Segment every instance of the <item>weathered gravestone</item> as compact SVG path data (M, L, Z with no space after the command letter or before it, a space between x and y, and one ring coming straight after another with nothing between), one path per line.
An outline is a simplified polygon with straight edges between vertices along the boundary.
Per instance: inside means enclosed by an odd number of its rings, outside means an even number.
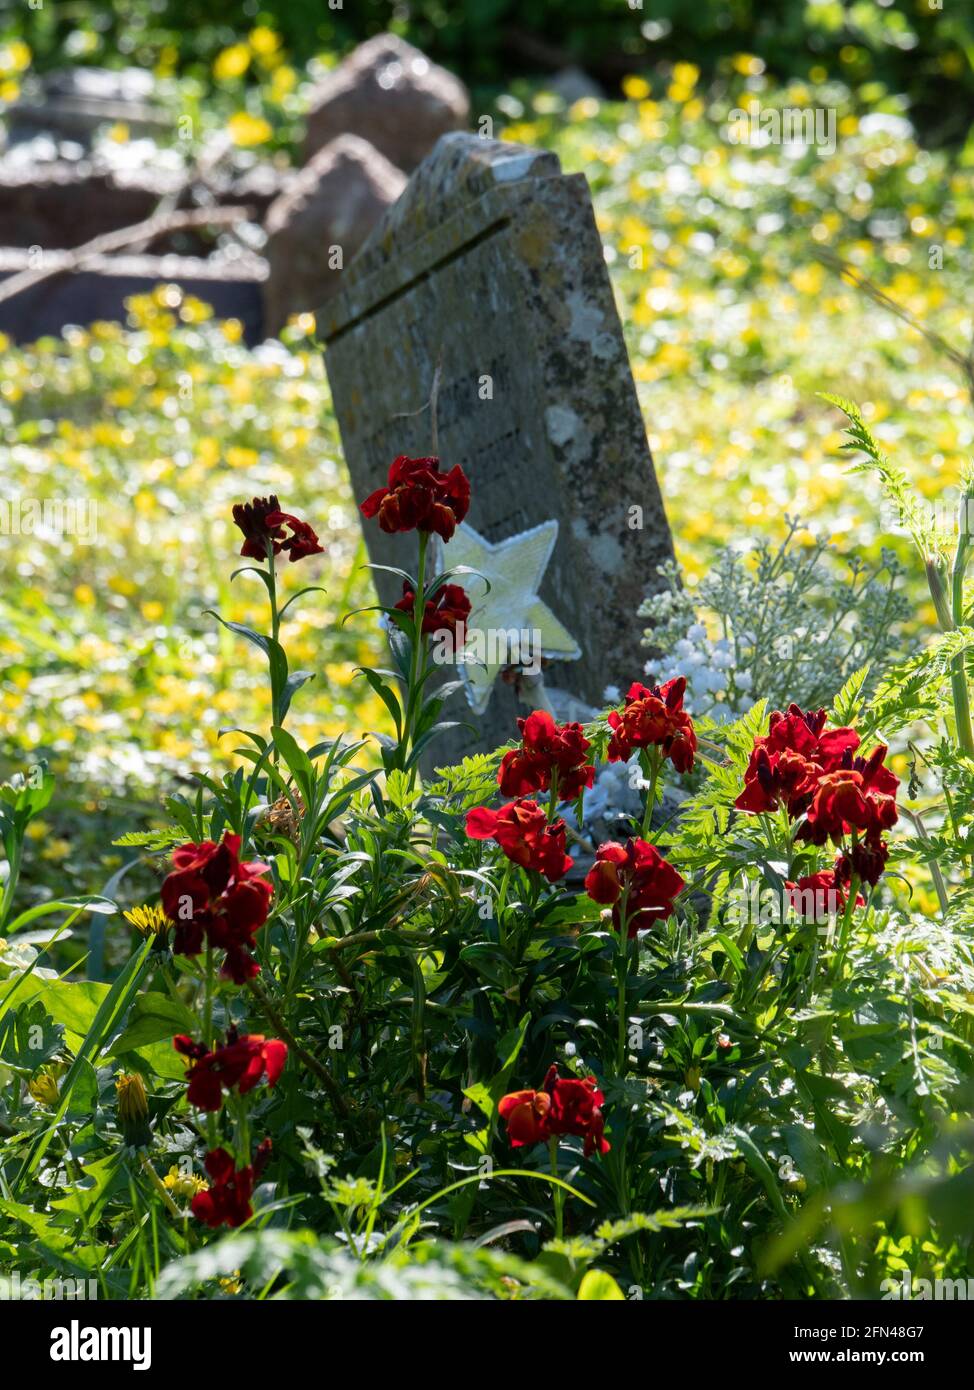
M656 567L674 554L584 175L563 175L555 154L457 132L441 138L345 273L343 287L319 317L336 412L357 501L384 483L393 457L431 453L431 412L423 410L439 363L438 450L445 468L460 463L473 482L468 524L493 544L555 519L559 533L541 582L540 596L581 647L581 658L547 668L544 683L600 707L605 686L640 678L646 657L635 612L646 593L660 586ZM526 712L510 686L497 679L479 724L480 740L452 731L433 746L438 765L475 748L489 749L515 736L515 717ZM364 528L372 561L414 569L416 536L386 536L373 521ZM376 584L385 603L400 597L395 580L379 571ZM451 701L450 718L471 719L460 695ZM476 626L479 580L465 580L475 606L470 625Z

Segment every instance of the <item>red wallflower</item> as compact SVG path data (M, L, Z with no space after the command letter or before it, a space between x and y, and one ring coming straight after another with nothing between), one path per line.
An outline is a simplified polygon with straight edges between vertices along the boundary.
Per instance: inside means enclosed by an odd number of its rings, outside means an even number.
M268 557L268 546L272 545L275 556L285 550L292 563L311 554L324 552L317 536L310 524L281 510L277 496L273 494L266 498L254 498L251 503L237 504L233 507L233 519L246 538L239 554L260 561ZM288 538L283 528L286 524L292 533Z
M380 528L387 533L405 532L415 529L426 532L436 532L445 542L450 540L458 523L466 517L470 498L470 483L459 464L445 474L439 469L439 459L435 457L410 458L400 454L390 466L387 486L377 489L361 505L361 511L366 518L378 517Z
M840 767L818 777L804 823L798 837L823 845L830 837L835 843L855 830L875 843L883 832L892 827L899 817L895 797L900 782L884 765L887 748L880 744L867 759L846 754Z
M557 794L560 801L574 801L582 790L593 785L595 768L585 760L590 745L578 722L559 726L548 712L537 710L517 721L522 735L522 748L508 751L501 761L497 779L503 795L520 797L551 788L553 774L557 773Z
M549 823L544 811L534 800L517 799L496 811L481 807L469 810L466 821L466 834L473 839L494 839L508 857L516 864L543 874L552 882L562 877L573 865L566 853L566 827L564 821L557 819Z
M769 733L756 738L745 776L745 788L734 803L737 809L757 813L776 810L779 804L784 804L793 819L803 814L809 805L819 776L842 767L843 760L859 747L859 735L849 727L826 729L826 710L804 712L793 703L785 714L775 710L769 717Z
M798 705L792 703L786 714L774 710L769 718L769 734L755 740L755 746L765 744L770 752L792 751L817 764L825 771L833 770L840 765L847 751L854 751L859 745L859 736L851 727L844 726L827 730L825 726L828 717L825 710L803 712Z
M265 1077L269 1087L274 1087L286 1062L288 1048L284 1042L259 1035L244 1034L238 1036L234 1028L228 1032L226 1043L209 1052L205 1046L186 1035L178 1035L173 1040L174 1048L193 1062L187 1073L189 1102L197 1108L207 1111L218 1111L222 1102L222 1089L229 1090L236 1085L241 1096L256 1087Z
M195 955L202 950L204 941L226 953L220 973L240 984L260 972L252 953L255 933L266 921L273 892L272 884L264 878L270 867L258 861L239 861L240 837L226 832L220 845L210 841L184 844L173 851L173 870L163 882L161 893L163 910L175 924L173 950L178 954Z
M589 1156L595 1151L605 1154L612 1147L603 1135L604 1125L601 1107L604 1103L604 1094L598 1089L595 1077L558 1079L556 1069L551 1067L545 1085L548 1090L550 1086L551 1106L547 1120L549 1131L557 1135L570 1134L584 1138L584 1156Z
M599 847L595 863L585 879L585 890L595 903L613 904L613 923L616 930L620 930L623 892L627 893L625 905L628 937L635 937L638 931L648 929L654 921L666 919L673 911L675 897L685 888L685 882L678 872L662 857L654 846L641 839L630 839L625 846L615 842L607 842Z
M238 1170L228 1152L221 1147L206 1154L205 1165L211 1180L208 1188L193 1197L191 1207L193 1214L211 1228L216 1228L224 1224L232 1228L240 1226L253 1215L250 1201L254 1188L254 1169L248 1165Z
M309 523L289 514L280 513L281 520L288 526L292 533L281 545L281 549L288 554L291 563L316 553L323 553L323 549L315 532Z
M866 759L858 754L860 736L851 727L826 728L826 711L803 712L793 703L786 714L775 712L770 717L768 734L756 739L745 775L745 787L734 803L738 809L755 813L774 811L783 803L791 819L806 817L795 837L819 845L854 837L847 856L837 860L836 873L841 871L847 883L853 870L863 882L875 885L885 868L889 850L881 834L898 820L896 796L900 780L885 766L887 747L879 744Z
M875 834L863 841L859 841L853 845L849 858L842 861L846 878L854 871L863 883L875 886L884 871L888 858L889 850L888 843Z
M211 899L219 896L228 886L238 865L240 837L226 834L220 844L211 841L189 842L175 848L172 853L173 870L168 874L162 886L161 893L163 909L172 920L178 921L181 906L189 898L194 908L205 907Z
M275 554L279 553L285 534L279 522L271 522L269 518L282 516L277 495L273 494L265 498L256 497L249 503L235 504L232 510L233 520L243 533L245 538L240 555L260 561L267 559L268 543L273 543Z
M551 1104L551 1098L545 1091L523 1090L503 1096L498 1107L500 1116L506 1121L509 1139L514 1148L547 1140L548 1134L546 1123Z
M791 817L796 819L807 808L820 768L792 750L769 752L765 740L755 743L745 774L745 787L734 803L737 809L755 813L774 811L781 802L786 806Z
M848 899L848 877L843 878L841 866L843 861L839 859L834 867L801 877L796 881L787 880L785 885L792 906L806 920L820 922L839 911L844 910ZM857 893L856 906L863 906L866 900Z
M426 600L422 628L423 634L431 634L446 630L455 639L457 624L466 622L471 610L471 602L462 586L448 583L440 586L433 599ZM413 614L415 602L415 590L404 580L402 599L394 605L397 610Z
M625 698L622 711L611 711L608 716L608 723L613 732L608 749L608 761L627 761L635 749L658 746L664 758L669 758L679 772L692 770L696 745L696 738L691 718L681 706L687 683L683 676L656 687L647 687L637 682L632 684Z
M589 1156L596 1151L603 1154L609 1151L611 1146L604 1136L604 1122L601 1109L605 1099L594 1078L558 1078L557 1066L551 1065L540 1091L525 1090L505 1095L499 1103L499 1115L506 1121L510 1142L514 1148L545 1141L554 1136L575 1135L584 1139L584 1156Z
M220 974L239 985L259 974L259 967L252 955L257 930L262 927L267 918L273 891L272 884L260 876L268 871L268 866L255 862L240 864L238 879L216 902L206 923L206 934L211 945L226 952Z

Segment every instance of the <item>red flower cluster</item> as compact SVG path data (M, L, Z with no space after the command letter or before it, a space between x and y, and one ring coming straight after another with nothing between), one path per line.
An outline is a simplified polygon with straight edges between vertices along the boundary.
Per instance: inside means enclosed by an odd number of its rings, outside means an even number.
M240 1095L250 1092L266 1077L267 1085L272 1088L279 1078L286 1062L288 1047L283 1041L250 1034L239 1035L232 1027L228 1033L226 1043L209 1052L204 1043L194 1041L189 1035L178 1035L172 1040L176 1050L191 1060L192 1064L187 1073L189 1103L204 1111L218 1111L222 1103L222 1089L229 1091L236 1086Z
M196 1194L190 1203L193 1214L211 1228L216 1228L224 1224L232 1228L238 1227L252 1216L251 1199L256 1181L260 1178L271 1153L271 1141L266 1139L258 1146L253 1163L236 1170L232 1156L221 1147L206 1154L205 1165L211 1180L207 1189Z
M455 639L457 623L464 624L471 611L471 604L468 596L462 586L448 583L440 586L433 599L426 600L422 628L422 632L429 635L446 630ZM396 603L395 608L409 614L413 614L415 602L415 590L404 580L402 599Z
M232 514L234 521L244 534L245 540L240 552L242 556L262 561L268 557L268 546L272 544L274 555L286 551L291 563L324 550L310 524L281 510L276 494L265 498L254 498L250 503L234 505ZM291 532L291 536L286 536L285 525Z
M786 714L776 711L769 718L769 734L756 738L745 777L745 788L735 803L738 809L753 812L775 811L779 804L784 804L793 820L805 812L810 801L815 779L840 767L847 752L855 751L859 744L859 736L853 729L846 727L826 730L826 710L804 712L793 703Z
M879 744L867 760L847 753L842 767L817 779L800 837L822 845L830 838L837 843L845 836L854 831L864 834L867 840L878 841L883 831L892 827L899 817L895 800L899 781L884 765L887 748Z
M899 781L885 765L887 748L879 744L867 759L858 755L860 736L850 727L826 729L826 711L805 712L792 703L786 715L776 711L770 717L769 734L756 739L745 775L745 788L734 803L738 809L756 813L772 811L784 804L791 819L806 817L796 837L821 846L830 840L839 845L847 835L854 838L848 854L849 873L853 871L865 882L875 885L884 869L889 850L882 836L898 819L896 797Z
M377 489L361 505L361 511L366 518L378 517L380 528L387 533L406 532L415 529L425 532L436 532L445 542L450 540L457 524L467 515L470 498L470 482L458 464L448 474L440 471L438 457L411 458L400 454L390 466L387 486Z
M697 743L692 720L683 708L686 679L680 676L658 687L648 687L634 682L625 698L622 711L610 711L607 722L613 731L608 750L608 761L628 761L634 750L653 746L660 748L663 758L669 758L680 773L692 770Z
M683 878L659 853L655 847L642 839L630 839L625 846L609 841L598 848L595 862L585 879L585 888L590 898L598 904L613 904L613 923L616 930L620 930L624 896L628 938L634 938L638 931L648 929L656 920L664 920L673 913L675 897L686 887Z
M494 839L509 859L522 867L541 873L552 882L562 877L573 865L566 852L566 825L560 818L549 823L544 810L534 800L519 798L495 811L484 807L474 808L467 813L466 833L469 838L479 840Z
M501 761L497 779L502 793L507 796L523 797L535 792L549 790L555 777L558 800L574 801L583 790L593 785L595 768L585 760L590 743L584 736L581 724L575 722L559 727L549 713L537 709L528 716L517 720L522 736L521 748L508 751Z
M200 953L205 939L212 947L227 952L220 973L241 985L260 971L251 953L255 934L267 919L273 888L264 877L270 867L258 861L239 861L240 837L226 832L220 845L210 841L184 844L173 851L173 870L164 880L161 891L162 907L168 918L175 923L173 950L179 954L192 955Z
M514 1148L545 1141L554 1136L573 1135L584 1138L584 1153L586 1157L597 1151L602 1154L607 1153L611 1146L603 1136L604 1124L601 1107L604 1103L604 1095L598 1088L595 1078L559 1078L556 1065L551 1065L540 1091L525 1090L505 1095L499 1102L499 1113L506 1123L510 1142Z
M832 869L826 869L801 877L796 881L787 880L785 885L791 904L804 919L820 922L846 907L848 899L849 874L847 861L840 856ZM858 893L855 906L864 906L866 900Z

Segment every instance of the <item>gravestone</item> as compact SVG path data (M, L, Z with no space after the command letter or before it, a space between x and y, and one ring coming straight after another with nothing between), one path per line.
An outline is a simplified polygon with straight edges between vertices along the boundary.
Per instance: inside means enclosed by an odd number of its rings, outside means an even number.
M265 291L265 328L268 333L278 334L290 315L322 301L341 286L341 269L331 261L335 247L341 249L343 261L354 256L383 212L398 199L407 177L367 142L353 135L342 135L317 152L270 207L265 222L267 241L264 251L269 270Z
M68 139L88 144L98 129L107 124L122 122L136 135L164 136L171 129L171 118L157 102L157 82L146 69L133 67L117 70L85 66L77 66L52 71L37 79L28 80L22 97L7 110L6 119L11 141L28 140L39 132L55 131Z
M378 34L360 45L337 68L327 74L311 94L304 147L304 161L342 134L353 134L367 141L398 168L410 173L431 150L441 134L465 127L469 114L469 98L465 87L454 75L432 62L419 50L392 33Z
M255 346L264 340L261 293L267 265L259 258L245 254L231 261L171 255L121 254L88 257L82 270L74 271L68 253L52 251L45 254L44 268L64 267L63 273L54 273L0 303L0 332L18 343L30 343L45 335L59 336L66 325L88 326L97 321L126 322L126 300L134 295L151 293L160 283L172 283L211 306L218 318L240 319L246 345ZM28 249L0 247L0 283L33 267Z
M604 687L640 678L646 658L636 611L645 594L661 586L656 568L674 554L585 177L563 174L555 154L457 132L442 137L344 274L343 288L318 315L336 413L357 502L383 484L394 456L432 453L430 410L423 410L440 364L437 410L438 448L445 469L460 463L473 482L468 524L492 545L557 520L558 535L541 583L540 596L582 649L580 659L553 664L544 674L545 684L588 706L601 707ZM510 686L496 680L475 741L455 730L433 745L438 766L470 750L492 748L516 735L515 717L526 712ZM372 561L415 569L416 535L387 536L373 520L364 527ZM379 572L376 583L384 603L397 600L396 580ZM449 717L470 719L470 711L454 696ZM479 580L467 579L468 588L476 608Z

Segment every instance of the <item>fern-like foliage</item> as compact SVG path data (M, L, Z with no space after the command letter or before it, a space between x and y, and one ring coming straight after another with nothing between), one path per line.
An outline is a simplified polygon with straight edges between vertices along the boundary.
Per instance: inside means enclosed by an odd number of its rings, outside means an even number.
M870 669L869 665L865 665L851 675L833 701L831 712L832 722L837 726L846 726L854 724L861 714L865 701L865 689Z
M840 396L822 393L822 398L845 414L851 423L847 428L848 442L841 446L845 452L865 454L865 458L851 464L851 471L876 475L880 479L887 501L897 510L901 522L909 531L918 549L926 560L939 557L938 537L928 523L927 510L923 500L912 486L903 470L888 458L866 425L859 409L854 403Z
M129 832L111 842L114 847L139 848L154 852L167 850L184 842L186 838L186 832L175 824L161 829L139 832Z
M478 754L467 757L454 766L436 768L437 781L431 784L426 791L429 799L442 799L450 804L451 808L463 812L488 800L496 791L497 768L504 749L499 749L487 754Z
M886 738L920 721L933 722L940 716L948 716L950 711L946 687L952 661L974 646L974 628L964 626L940 635L926 647L907 661L892 668L885 674L862 717L863 733L882 732Z

